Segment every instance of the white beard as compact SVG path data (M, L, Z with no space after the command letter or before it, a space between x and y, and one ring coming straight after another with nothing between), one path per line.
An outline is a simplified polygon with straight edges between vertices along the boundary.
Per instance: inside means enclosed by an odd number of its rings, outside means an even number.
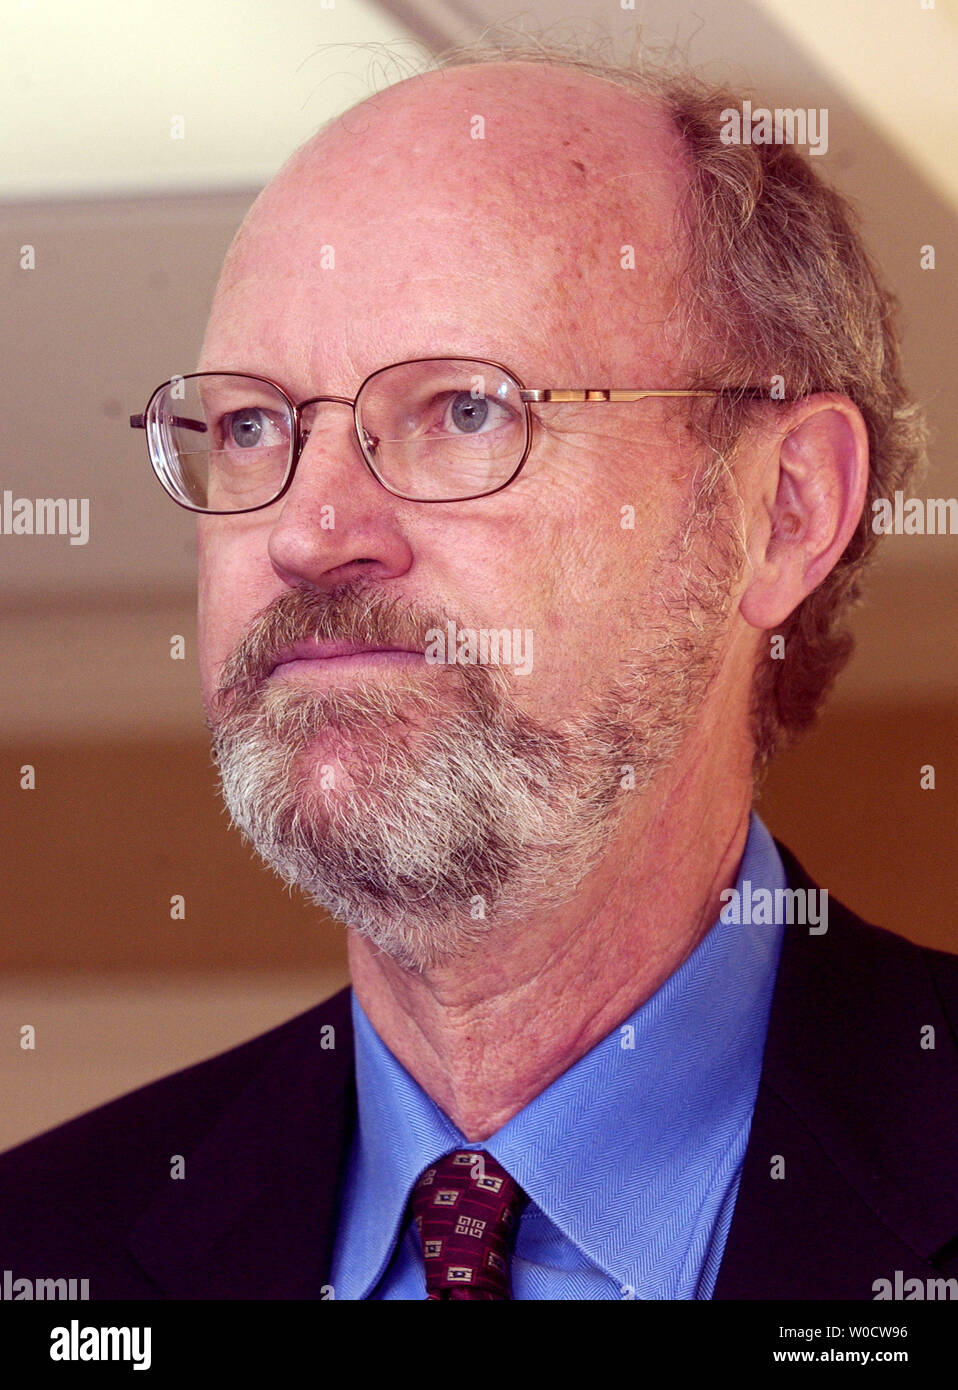
M496 666L434 666L414 679L323 691L267 680L276 653L301 639L341 639L424 651L422 633L460 615L418 612L366 585L346 584L335 591L290 590L260 616L224 666L209 722L224 799L234 822L278 875L374 944L405 970L421 971L462 958L481 946L492 931L570 902L587 873L605 857L634 802L673 764L721 666L735 579L745 560L730 501L735 492L717 472L710 488L693 497L685 528L647 576L646 593L635 603L648 646L627 656L592 707L551 728L523 713L513 697L514 681Z
M670 764L709 684L716 663L714 634L690 624L687 613L678 633L676 621L587 714L551 729L520 713L500 669L474 667L445 668L457 690L425 682L357 685L347 690L316 691L297 684L261 684L210 723L224 799L234 822L278 876L364 936L406 970L423 971L465 956L496 928L568 902L590 869L603 859L632 800Z

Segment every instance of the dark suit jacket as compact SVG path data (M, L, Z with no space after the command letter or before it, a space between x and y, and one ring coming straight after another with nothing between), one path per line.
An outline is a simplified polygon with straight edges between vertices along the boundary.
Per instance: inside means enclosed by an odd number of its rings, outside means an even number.
M92 1299L319 1299L329 1271L341 1182L355 1120L353 1048L348 989L324 1004L233 1050L144 1087L0 1156L0 1267L19 1277L89 1277ZM714 1297L718 1299L872 1299L875 1280L958 1275L958 957L926 949L870 926L830 899L827 935L813 937L802 925L787 929L774 995L761 1079L736 1207ZM791 887L816 888L791 854L780 845ZM185 1158L185 1179L170 1178L171 1158ZM919 1045L927 1024L936 1030L933 1050ZM335 1028L335 1048L321 1046L326 1024ZM784 1159L784 1179L770 1176L775 1155Z

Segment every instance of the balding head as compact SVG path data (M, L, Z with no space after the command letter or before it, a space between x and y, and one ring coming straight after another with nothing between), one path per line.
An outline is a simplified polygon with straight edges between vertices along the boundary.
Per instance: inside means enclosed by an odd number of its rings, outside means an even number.
M676 384L675 349L663 326L672 308L676 205L687 177L677 134L655 103L583 72L543 64L503 63L434 72L402 82L351 109L298 150L255 203L229 255L211 327L203 362L239 366L249 321L265 313L257 289L268 282L269 318L282 323L288 360L282 367L297 389L348 391L368 372L385 363L440 351L472 353L507 361L528 381ZM335 344L323 329L335 323ZM262 366L242 356L249 370Z

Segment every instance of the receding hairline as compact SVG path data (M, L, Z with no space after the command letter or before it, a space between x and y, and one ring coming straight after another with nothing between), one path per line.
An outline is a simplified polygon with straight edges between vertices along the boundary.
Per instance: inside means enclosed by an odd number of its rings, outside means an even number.
M479 96L498 80L499 90L491 93L495 98L508 97L511 89L523 99L533 125L542 123L542 103L560 108L557 114L564 115L560 99L572 89L595 96L595 114L603 124L584 132L594 141L624 147L629 140L636 141L637 121L646 133L662 138L646 146L685 170L688 164L685 142L669 108L667 83L646 72L634 73L612 66L593 67L588 62L531 52L516 51L433 65L400 78L330 117L294 150L271 184L307 164L316 152L332 140L363 133L362 115L382 115L390 125L420 118L416 113L419 92L442 91L445 83L451 93L471 86ZM573 121L561 133L581 136L586 118L579 103L569 114ZM528 101L531 75L522 69L532 69L540 80L540 100Z
M608 216L607 195L626 209L629 220L640 207L629 180L641 180L647 203L651 179L666 199L660 237L664 245L675 245L676 214L685 197L690 171L684 143L665 101L657 93L600 78L574 64L554 59L539 60L495 58L415 73L363 98L328 120L291 154L249 210L224 259L220 283L228 284L232 264L262 218L272 216L277 198L294 192L301 179L308 184L316 167L330 151L330 143L347 151L352 136L376 146L395 129L400 142L407 128L428 129L431 93L446 84L452 100L440 106L447 120L462 91L479 95L493 83L493 100L517 98L517 132L524 114L529 113L528 137L524 140L532 162L538 148L552 157L561 154L569 172L581 154L590 172L600 177L607 166L610 180L606 190L593 186L587 191L596 220ZM570 90L577 96L573 123L559 129L565 151L547 138L537 147L536 138L550 122L542 103L553 111L567 111ZM597 95L593 120L584 112L580 95L586 89ZM669 283L664 293L674 296L676 268L666 256L662 264ZM538 84L542 100L529 100L530 68L544 79ZM570 237L582 230L582 222L569 215ZM516 169L527 168L534 184L539 165L516 164ZM363 112L377 112L374 124L363 124ZM569 199L558 199L555 207L570 206ZM592 148L583 151L578 135ZM570 183L569 194L580 194Z

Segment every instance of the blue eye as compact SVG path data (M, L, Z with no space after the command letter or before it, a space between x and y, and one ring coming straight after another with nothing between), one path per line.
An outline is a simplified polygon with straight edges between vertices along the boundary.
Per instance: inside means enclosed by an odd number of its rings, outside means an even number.
M218 433L222 443L221 447L229 451L249 452L288 448L292 424L279 412L256 406L247 406L223 413L218 420Z
M231 438L236 445L241 448L247 448L254 447L260 443L264 430L264 421L263 412L254 408L250 408L232 413L228 418L228 431Z
M456 394L451 403L450 413L453 424L464 433L471 433L480 429L488 417L489 407L485 397L476 397L467 391Z

